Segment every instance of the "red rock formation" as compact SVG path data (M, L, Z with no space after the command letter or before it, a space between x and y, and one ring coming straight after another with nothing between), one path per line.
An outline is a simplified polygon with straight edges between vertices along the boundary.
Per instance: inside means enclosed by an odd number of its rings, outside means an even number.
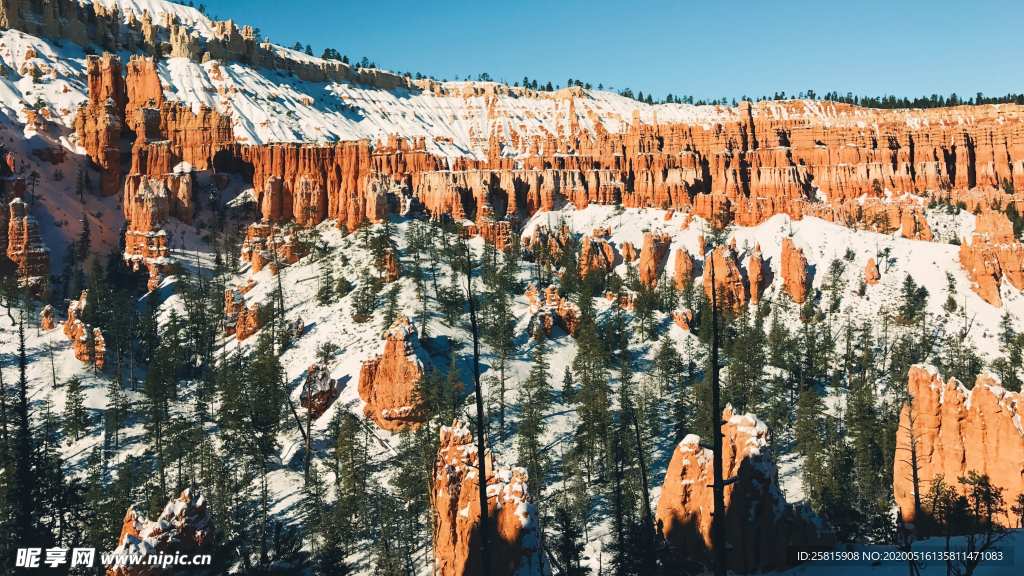
M674 281L676 290L682 290L688 287L693 282L694 261L684 247L676 250L675 259Z
M658 280L658 270L671 242L671 238L667 233L647 232L644 237L644 241L639 262L639 274L641 282L648 287L652 287L656 285Z
M79 320L75 320L70 326L71 338L73 342L73 349L76 359L90 364L94 364L99 371L104 370L106 357L105 342L100 329L84 324Z
M260 272L265 265L273 263L282 266L287 266L296 262L306 255L306 248L297 242L293 228L285 238L283 229L265 220L259 223L251 224L248 228L247 237L242 246L241 251L242 260L251 262L253 275ZM272 274L276 273L275 266L271 265Z
M234 332L237 341L241 342L253 335L261 329L266 321L272 316L273 306L273 302L265 303L254 303L250 308L245 308L243 299L243 306L237 317Z
M761 293L764 288L764 262L759 244L757 244L754 251L751 255L748 262L748 277L751 303L758 304Z
M363 362L360 371L358 389L359 395L366 403L363 414L371 419L382 429L395 432L408 428L416 430L423 421L424 416L414 397L415 384L425 372L430 360L420 346L415 328L406 316L400 315L384 335L386 342L383 354L379 354Z
M636 292L623 287L618 294L610 292L606 292L606 299L611 302L618 300L618 305L624 310L631 311L635 310L635 301L637 296Z
M875 262L874 258L869 258L869 259L865 268L865 274L864 279L867 284L874 285L878 284L880 277L879 271Z
M964 239L961 244L959 252L960 263L967 273L968 278L972 281L972 290L988 303L998 308L1002 307L1002 302L999 291L1002 281L1002 271L999 259L992 247L981 235L973 235L971 240Z
M29 215L28 205L19 198L10 201L6 252L7 258L15 265L20 284L29 286L36 292L41 291L48 283L50 271L50 251L40 239L38 220Z
M204 104L194 111L189 105L177 102L164 102L157 108L144 107L131 110L125 121L137 135L132 154L132 173L140 173L155 176L172 172L175 167L184 162L199 170L205 170L213 167L214 158L222 153L229 154L233 147L233 135L229 118Z
M906 238L932 242L932 234L926 218L920 209L904 211L901 218L901 235Z
M329 369L327 365L315 363L309 367L300 397L301 407L311 413L313 419L319 419L330 405L338 396L340 392L335 379L331 378Z
M67 318L63 326L63 331L65 335L70 341L76 339L75 330L75 326L76 322L80 322L80 318L87 305L87 291L83 290L78 301L70 301L68 309Z
M638 257L637 256L635 247L632 243L628 242L623 242L620 250L622 255L623 261L629 263L636 261Z
M780 260L781 273L784 289L793 299L798 304L802 304L806 298L807 283L808 279L807 262L802 248L796 248L791 238L784 238L782 242L782 250Z
M50 305L46 305L41 312L41 330L48 331L55 329L54 308Z
M943 475L947 484L963 494L963 487L956 480L972 471L987 476L992 485L1002 489L1005 502L1015 502L1018 495L1024 492L1024 429L1021 425L1021 406L1019 394L1002 389L996 376L986 373L979 376L973 389L969 390L952 377L945 384L937 371L930 366L916 365L909 370L908 387L912 404L905 404L901 412L894 466L894 496L905 522L915 523L913 472L910 462L911 430L915 441L920 494L926 493L935 477ZM999 521L1008 526L1015 526L1013 518L1000 517Z
M393 282L399 279L402 271L402 267L398 256L396 252L392 250L388 250L384 255L383 268L385 272L385 282Z
M691 331L692 329L693 315L691 310L688 309L684 311L680 310L674 310L672 313L672 318L674 323L685 331Z
M442 427L438 455L434 465L435 491L432 501L436 507L438 526L435 554L439 576L465 576L482 573L478 527L480 516L479 470L482 459L488 494L488 529L490 537L491 575L529 574L548 575L552 572L542 542L538 512L528 491L528 473L525 469L503 466L489 450L481 459L468 427L456 420L451 427Z
M207 505L204 495L189 488L182 492L179 498L170 500L156 520L150 521L140 518L130 507L125 517L121 534L114 554L137 555L143 556L142 561L131 566L115 565L107 566L107 576L149 576L164 573L160 564L150 565L147 557L162 554L173 556L177 554L192 556L198 554L208 554L212 549L216 528L207 510Z
M714 285L717 295L719 309L736 312L746 304L747 298L742 276L737 263L735 252L720 245L713 253L710 262L706 261L704 267L703 284L705 293L710 300L712 296L711 289ZM714 269L714 283L711 277L713 267Z
M787 503L779 487L778 473L767 447L768 427L753 414L734 415L730 405L723 411L723 479L739 478L725 487L726 559L728 569L737 574L754 574L786 567L787 546L834 546L837 540L828 520L817 516L807 504L794 505ZM709 486L714 476L712 452L700 445L700 437L691 434L682 440L673 453L658 502L656 514L657 529L668 545L661 553L668 574L696 573L706 569L712 562L711 514L713 510L713 491Z
M543 299L538 295L537 288L531 283L526 287L525 295L529 301L532 319L528 327L528 332L531 336L537 327L542 327L546 336L551 337L553 326L558 325L574 339L577 335L581 312L577 305L559 296L557 288L552 285L544 290Z
M120 162L119 139L124 122L125 108L127 101L120 59L116 56L104 53L102 57L91 55L87 57L87 69L89 104L78 110L74 123L79 145L85 148L91 160L100 166L101 172L100 189L103 196L110 196L117 193L120 179Z
M125 69L126 75L125 81L126 95L126 113L130 113L141 107L157 108L161 107L165 101L155 59L136 55L132 55Z
M581 242L581 247L579 259L580 273L580 277L585 277L588 272L592 270L599 270L602 274L609 272L613 269L615 260L614 251L613 247L605 240L600 238L595 235L596 237L584 236Z

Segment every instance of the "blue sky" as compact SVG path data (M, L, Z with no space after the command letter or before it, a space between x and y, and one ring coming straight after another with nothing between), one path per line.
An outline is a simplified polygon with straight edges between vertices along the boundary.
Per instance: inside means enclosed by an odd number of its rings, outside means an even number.
M310 0L204 0L209 15L257 27L275 43L291 46L298 41L310 45L318 57L328 46L356 61L365 56L387 70L418 72L451 80L485 72L510 84L525 77L564 86L569 78L652 94L659 99L670 93L704 99L754 97L784 90L788 95L806 91L909 96L956 93L965 99L980 91L989 96L1024 92L1024 46L1019 29L1024 17L1024 2L877 1L687 2L549 2L526 0L507 2L415 2L404 0L365 2Z

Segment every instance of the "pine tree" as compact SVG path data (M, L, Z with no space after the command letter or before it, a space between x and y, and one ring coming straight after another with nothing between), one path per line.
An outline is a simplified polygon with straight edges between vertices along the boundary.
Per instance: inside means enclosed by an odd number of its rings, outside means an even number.
M561 396L562 402L570 405L574 403L576 398L576 393L575 386L571 370L567 365L563 377Z
M817 453L821 448L822 422L822 414L824 410L824 404L817 389L812 386L802 390L796 409L796 418L795 429L797 448L801 454L809 456Z
M365 267L360 270L360 276L358 286L352 300L353 319L357 322L363 322L369 320L375 306L376 292L368 269Z
M89 416L83 407L82 388L81 383L77 376L73 376L68 382L66 386L66 399L64 415L64 428L69 438L69 443L76 441L87 431L89 423Z
M586 467L588 483L592 480L592 476L603 469L603 460L607 451L607 443L611 418L610 391L607 372L607 356L597 328L593 305L593 299L588 287L584 286L579 298L580 320L577 337L577 353L572 363L573 372L579 381L578 406L579 422L574 438L577 450L582 454L582 464Z
M548 459L541 443L541 437L545 431L544 414L550 404L551 390L546 341L543 330L539 329L534 332L535 345L531 355L531 369L529 375L522 385L520 391L520 405L521 419L518 430L519 465L529 470L530 493L538 496L542 493L546 468Z

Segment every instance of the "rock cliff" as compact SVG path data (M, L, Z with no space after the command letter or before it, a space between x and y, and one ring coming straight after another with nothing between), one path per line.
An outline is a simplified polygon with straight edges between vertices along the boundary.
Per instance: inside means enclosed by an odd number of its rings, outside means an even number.
M189 488L182 492L179 498L170 500L156 520L150 521L140 516L131 508L127 511L115 554L128 554L144 556L185 554L190 555L211 553L215 535L215 526L207 510L207 502L202 494ZM107 576L149 576L166 573L160 565L151 566L145 558L141 562L131 566L113 565L107 567Z
M364 361L360 369L358 389L359 395L366 403L364 414L384 430L395 432L408 428L416 430L423 421L423 415L417 403L415 392L415 385L429 367L429 358L420 346L414 324L405 316L401 314L384 335L386 342L383 353Z
M787 503L778 483L778 471L767 448L768 427L753 414L736 415L728 405L723 413L723 479L738 479L725 487L727 560L728 569L737 574L754 574L786 567L787 547L799 545L834 546L837 540L828 520L817 516L807 504L794 505ZM669 574L695 573L710 566L714 555L710 533L713 492L709 486L714 476L712 451L701 446L700 437L690 434L673 451L657 506L656 524L667 545L661 553Z
M30 215L28 205L19 198L10 201L7 234L6 256L13 263L20 283L36 293L41 292L49 282L50 270L50 252L40 237L38 221Z
M304 411L308 410L314 419L319 419L340 393L336 380L331 377L329 367L323 364L313 364L308 368L306 379L300 395L300 404Z
M712 286L715 290L719 309L734 312L738 311L747 301L747 296L742 276L737 263L735 251L720 245L713 251L710 262L706 261L704 265L704 273L702 282L706 296L710 299L712 295ZM714 280L712 283L712 267L714 271Z
M543 329L546 336L551 337L553 327L557 325L567 332L571 337L575 338L577 334L581 315L580 309L575 303L569 302L564 298L560 297L556 286L548 286L541 295L532 283L527 285L525 295L529 302L531 320L528 326L528 334L532 335L534 330L539 328Z
M676 250L675 254L674 271L674 280L676 290L682 290L689 286L693 281L693 274L695 265L692 258L684 247Z
M806 300L807 294L808 274L807 261L802 248L796 248L791 238L783 238L780 262L780 269L784 289L793 299L797 304L801 304Z
M638 266L640 279L643 284L649 287L657 285L659 270L662 262L671 242L671 237L667 233L653 232L645 233Z
M992 485L1002 489L1004 501L1011 504L1024 489L1024 435L1019 394L1005 390L994 375L985 372L978 377L971 391L953 377L945 382L935 368L924 365L914 365L908 373L908 391L912 402L904 405L900 417L894 466L894 495L904 521L911 523L916 521L911 448L911 438L915 440L920 493L925 494L936 476L943 475L947 484L963 493L957 479L972 471L988 477ZM1004 517L999 519L1004 525L1015 526L1014 519Z
M481 459L468 426L456 420L452 425L441 429L438 453L434 466L434 480L435 492L432 499L436 508L438 521L437 542L435 554L439 576L467 576L481 573L479 521L480 517L479 474ZM482 459L488 497L488 526L490 538L491 574L498 576L526 575L533 576L550 576L551 570L543 545L538 511L528 490L528 472L522 468L503 466L489 450Z

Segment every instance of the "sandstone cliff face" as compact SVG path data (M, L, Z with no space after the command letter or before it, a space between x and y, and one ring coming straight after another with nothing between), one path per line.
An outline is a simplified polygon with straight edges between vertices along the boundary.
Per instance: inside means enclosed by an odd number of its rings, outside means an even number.
M728 405L723 414L723 479L739 478L725 488L727 560L727 568L737 574L752 574L786 567L787 547L793 545L835 546L837 540L828 520L817 516L807 504L793 505L786 502L778 483L778 471L767 448L767 426L752 414L736 415ZM661 553L669 574L693 573L708 568L713 560L711 529L711 514L713 510L713 491L709 486L714 476L712 451L702 447L698 436L692 434L683 439L673 453L657 505L656 518L657 529L668 545Z
M115 554L123 554L152 556L160 554L186 554L190 555L211 553L215 534L215 526L207 510L207 505L204 495L189 488L180 494L179 498L170 500L156 520L150 521L139 517L132 508L127 511ZM106 576L150 576L166 572L158 565L151 566L145 558L142 563L131 566L114 565L107 568Z
M968 390L956 379L950 378L945 384L935 368L916 364L908 373L908 385L913 404L905 404L901 413L894 469L894 493L904 521L915 522L913 474L910 462L911 433L916 441L920 493L926 493L933 479L942 474L947 484L964 493L956 480L971 471L988 477L993 486L1004 489L1003 496L1007 503L1013 502L1024 490L1024 430L1021 426L1021 407L1019 394L1004 390L994 375L985 372L979 376L973 389ZM1014 525L1014 520L1004 517L999 520L1010 527Z
M639 274L641 282L649 287L656 286L658 279L658 274L659 268L671 242L671 237L667 233L651 232L647 232L644 237L644 241L639 262Z
M40 239L38 220L29 215L28 205L19 197L10 202L7 235L6 255L15 267L20 283L38 293L48 284L50 272L50 251Z
M961 265L965 270L969 279L973 282L972 289L987 302L998 308L1002 306L1000 288L1004 276L1011 285L1018 290L1024 289L1024 245L1017 241L1013 234L1013 228L1005 213L987 209L977 215L975 231L969 239L962 239L959 254Z
M782 251L780 259L781 274L784 289L793 299L798 304L802 304L806 299L807 282L808 278L807 261L802 248L796 248L791 238L784 238L782 242Z
M676 250L675 255L674 274L675 290L682 290L689 286L693 281L694 261L684 247Z
M303 410L308 410L314 419L319 419L339 394L339 390L336 380L331 377L328 366L323 364L314 364L309 367L300 397L300 403Z
M85 148L91 160L100 166L101 172L100 190L104 196L110 196L117 193L120 180L120 159L119 140L124 121L125 108L127 100L120 59L116 56L104 53L102 57L91 55L87 57L87 67L89 102L87 106L78 110L74 123L80 146Z
M764 273L765 265L759 244L757 244L754 251L749 258L748 267L748 278L750 291L751 303L758 304L764 285L765 274Z
M479 522L480 517L479 472L481 459L468 426L456 420L451 427L442 428L439 448L434 467L434 502L438 520L438 538L435 556L440 576L467 576L481 573ZM528 490L528 473L526 469L504 466L489 451L482 457L488 496L488 526L490 538L491 574L505 576L517 575L550 576L551 570L542 542L539 516Z
M429 363L427 355L420 347L415 327L406 316L400 315L384 335L386 341L384 352L364 361L360 369L358 391L360 396L366 403L364 414L371 419L382 429L395 432L408 428L416 430L423 421L423 414L414 398L414 390L417 382L425 372Z
M710 262L705 262L704 269L703 284L705 293L710 300L712 296L712 287L714 287L720 310L737 311L746 304L747 298L746 292L734 250L719 246L712 254ZM712 282L712 268L714 268L714 281Z
M585 236L581 242L581 247L579 259L580 273L580 277L585 277L588 272L595 270L605 273L611 271L614 266L615 258L613 247L604 239L595 237Z
M693 315L691 310L687 309L688 310L674 310L672 313L673 322L678 326L685 331L692 331L693 327Z

